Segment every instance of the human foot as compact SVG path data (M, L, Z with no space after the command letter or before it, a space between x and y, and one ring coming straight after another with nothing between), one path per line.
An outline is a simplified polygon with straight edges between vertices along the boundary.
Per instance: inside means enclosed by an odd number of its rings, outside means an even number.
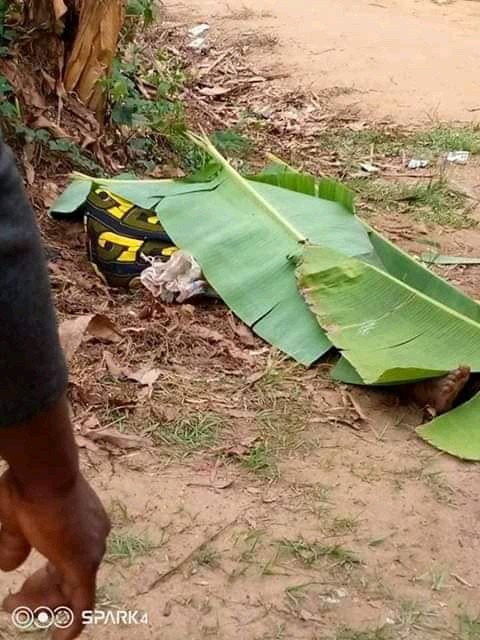
M436 415L449 411L469 380L471 371L469 366L461 366L445 376L429 380L414 384L412 388L412 394L415 401L419 404L429 409Z

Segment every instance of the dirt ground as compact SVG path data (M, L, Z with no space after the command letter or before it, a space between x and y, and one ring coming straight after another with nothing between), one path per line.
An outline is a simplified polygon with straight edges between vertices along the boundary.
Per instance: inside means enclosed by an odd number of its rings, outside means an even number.
M339 87L347 93L341 100L355 103L374 118L393 117L397 122L408 123L434 119L471 121L480 107L480 88L471 70L478 67L480 55L477 35L480 5L476 0L437 1L423 0L380 0L376 2L365 0L325 0L288 2L284 0L201 0L181 2L170 0L165 5L190 17L193 6L200 20L204 20L226 37L236 37L239 32L261 31L277 38L279 45L273 53L269 51L262 56L287 75L281 82L287 87L310 86L315 90Z
M392 393L339 387L328 380L328 363L306 371L243 330L221 304L160 308L152 315L145 312L146 296L112 293L97 281L86 264L80 227L63 228L42 214L42 230L55 257L51 264L52 282L61 319L88 313L107 313L121 330L121 340L87 341L72 360L71 397L85 472L101 495L113 519L114 533L99 582L99 606L148 612L149 625L124 626L106 625L87 629L85 638L108 640L237 640L476 640L480 638L479 494L480 468L440 454L417 438L415 428L423 421L420 410L401 404ZM394 122L419 123L433 115L443 119L474 120L480 104L478 29L480 4L472 0L438 4L427 0L298 2L194 0L180 3L169 0L165 3L173 21L189 26L208 20L217 39L227 42L242 32L268 32L278 45L249 52L258 64L286 74L279 82L286 90L304 85L322 91L335 88L339 105L355 103L364 118L392 118ZM438 240L442 250L480 252L480 230L424 229L405 220L403 226ZM143 438L144 446L128 449L88 442L81 435L91 423ZM115 362L133 368L154 367L160 372L151 389L118 378ZM479 299L478 268L456 268L442 272ZM475 160L465 167L455 168L450 177L479 196L480 173ZM17 586L38 560L33 559L26 568L0 580L3 590ZM1 638L20 638L5 615L0 628ZM394 217L378 221L381 228L398 232L400 226Z

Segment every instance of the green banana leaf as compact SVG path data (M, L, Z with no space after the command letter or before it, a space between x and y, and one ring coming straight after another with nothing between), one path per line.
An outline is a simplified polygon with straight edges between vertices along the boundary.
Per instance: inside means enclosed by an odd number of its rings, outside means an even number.
M461 291L434 273L382 236L366 225L369 230L369 237L386 271L399 280L431 298L479 323L480 323L480 305ZM342 357L332 371L331 375L333 379L350 384L363 385L365 382L351 364Z
M399 384L439 376L461 365L469 365L473 371L480 371L480 324L410 286L375 266L341 254L337 251L307 244L304 251L303 261L298 270L299 285L306 299L332 343L336 346L366 384Z
M480 431L479 426L480 404L480 394L477 394L474 398L453 410L435 419L428 424L417 428L417 434L431 445L445 452L463 459L473 461L480 461Z
M436 252L426 252L420 255L420 260L426 264L445 265L476 265L480 264L480 257L464 256L457 256L443 255Z
M221 168L213 179L203 183L182 181L96 180L78 175L77 180L103 187L141 207L153 208L175 244L193 255L200 264L207 279L229 307L261 337L305 365L310 365L330 349L331 344L297 289L295 274L296 265L306 240L335 248L346 255L362 256L375 261L375 253L366 231L360 221L342 204L333 200L334 186L330 184L331 199L318 198L318 184L312 179L299 178L295 183L303 192L309 184L309 194L262 182L242 178L205 139L195 138L196 142L208 152ZM62 210L77 209L81 204L78 187L63 195ZM294 182L287 173L284 177L292 188ZM340 195L344 189L340 184L336 190Z
M243 179L206 140L200 140L201 144L223 168L221 183L208 196L198 193L184 194L181 198L166 198L155 208L160 220L176 244L193 254L200 264L207 279L230 308L260 336L304 364L310 365L330 348L330 343L299 294L295 278L296 263L307 240L327 246L332 246L347 255L373 255L373 249L366 232L357 218L341 204L263 182Z

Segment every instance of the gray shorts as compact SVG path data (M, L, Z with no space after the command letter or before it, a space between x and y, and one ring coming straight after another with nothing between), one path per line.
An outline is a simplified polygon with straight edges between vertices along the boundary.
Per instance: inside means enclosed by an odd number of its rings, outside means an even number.
M57 323L52 303L47 267L40 236L33 212L29 204L11 152L0 138L0 427L21 423L45 409L65 392L67 381L67 371L58 336Z

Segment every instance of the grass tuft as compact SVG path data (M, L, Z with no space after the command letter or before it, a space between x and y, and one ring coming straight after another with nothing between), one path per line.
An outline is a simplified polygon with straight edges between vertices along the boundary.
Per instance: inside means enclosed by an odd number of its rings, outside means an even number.
M351 566L360 562L353 552L346 549L340 545L324 545L318 542L308 543L302 539L294 540L285 539L279 542L279 547L280 551L291 555L300 561L306 566L312 566L322 558L329 558L335 561L335 563L341 566Z
M195 450L206 449L214 445L217 441L220 430L223 425L221 418L212 414L197 414L187 418L183 418L169 425L157 428L152 434L154 439L157 444L162 444L178 446L182 447L190 451Z
M114 531L110 536L108 540L107 547L106 560L110 562L118 560L126 560L131 562L139 557L149 555L157 546L147 537L142 535L128 532Z

